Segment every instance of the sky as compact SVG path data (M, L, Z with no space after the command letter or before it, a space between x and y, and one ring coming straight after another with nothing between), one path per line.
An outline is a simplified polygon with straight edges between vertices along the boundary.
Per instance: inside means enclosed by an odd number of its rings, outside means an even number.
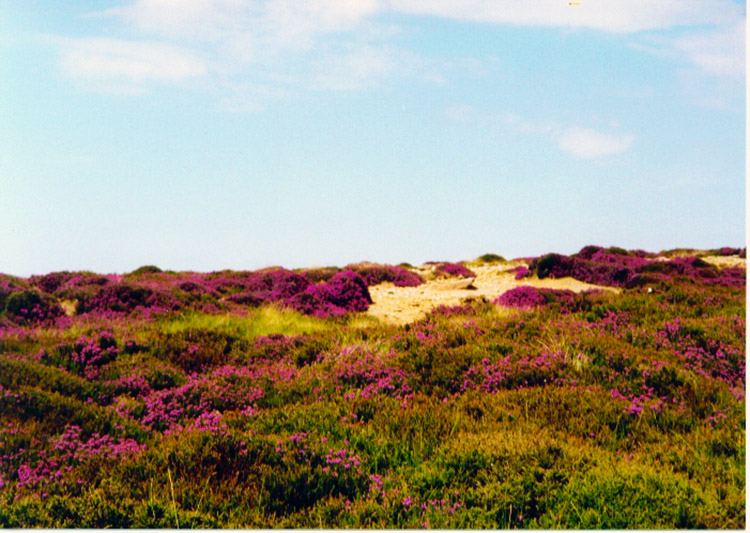
M165 269L201 271L255 269L273 265L295 268L346 264L366 260L384 263L469 260L489 252L512 258L554 252L570 254L589 244L657 251L678 248L745 247L746 6L738 0L535 0L130 0L110 1L0 0L0 272L22 276L65 270L125 273L148 263Z

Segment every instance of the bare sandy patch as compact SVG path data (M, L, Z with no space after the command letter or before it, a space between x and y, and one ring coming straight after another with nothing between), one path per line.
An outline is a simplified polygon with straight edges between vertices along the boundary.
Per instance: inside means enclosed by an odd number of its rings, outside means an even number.
M709 263L719 267L738 267L746 268L746 259L735 256L704 256L700 258Z
M60 305L64 312L66 316L74 316L76 313L76 308L77 300L60 300Z
M508 262L508 263L468 266L478 275L472 280L451 278L447 279L432 279L417 287L397 287L388 282L369 287L373 303L366 313L388 323L405 324L424 318L429 311L441 305L458 305L471 299L484 298L490 300L515 287L526 285L542 288L567 289L576 292L594 289L600 289L618 293L619 289L594 285L570 278L550 279L526 278L516 281L515 274L509 270L525 263L521 262ZM426 274L425 269L419 268L420 274Z

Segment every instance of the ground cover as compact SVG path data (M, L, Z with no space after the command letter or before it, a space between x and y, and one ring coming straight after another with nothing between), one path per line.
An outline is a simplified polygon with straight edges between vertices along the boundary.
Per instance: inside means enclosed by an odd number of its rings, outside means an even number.
M65 271L25 279L0 274L0 527L160 527L561 528L745 528L745 270L742 250L648 252L587 247L572 256L550 255L508 262L493 253L466 264L432 263L418 267L365 264L301 271L276 268L253 272L178 273L147 266L124 276ZM416 314L382 310L395 301L418 303Z

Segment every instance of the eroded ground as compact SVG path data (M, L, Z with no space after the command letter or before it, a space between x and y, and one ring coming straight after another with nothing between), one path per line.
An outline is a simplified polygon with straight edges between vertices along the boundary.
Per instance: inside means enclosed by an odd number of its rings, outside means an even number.
M478 275L469 285L470 280L453 278L428 280L423 285L416 287L397 287L390 283L383 283L369 288L373 303L367 311L369 315L390 323L405 324L421 319L432 309L441 305L457 305L471 298L481 298L494 299L506 291L515 287L524 285L560 289L567 289L577 292L593 289L600 289L619 292L619 289L594 285L576 280L572 278L548 279L541 280L535 277L516 280L512 269L525 263L519 262L510 262L469 267Z
M572 278L550 279L526 278L516 281L515 273L510 270L526 263L519 261L481 265L468 265L477 275L468 288L469 280L455 279L432 279L417 287L396 287L391 282L369 287L373 303L368 309L367 314L389 323L402 324L413 322L422 318L432 309L441 305L457 305L469 299L483 297L489 300L494 299L506 291L515 287L525 285L543 288L566 289L576 292L580 292L591 289L598 289L619 292L619 289L595 285L579 281ZM736 257L709 256L701 258L720 267L737 266L746 267L746 260ZM426 279L429 275L429 267L421 267L420 272Z

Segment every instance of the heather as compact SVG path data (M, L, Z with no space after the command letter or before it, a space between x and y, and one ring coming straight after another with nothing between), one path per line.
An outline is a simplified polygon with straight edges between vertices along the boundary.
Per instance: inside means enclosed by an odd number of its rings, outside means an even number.
M720 268L706 262L697 255L682 256L677 255L666 260L640 250L630 251L619 248L603 248L595 246L587 246L577 253L570 256L552 253L532 260L529 265L528 274L536 274L540 279L570 277L597 285L632 288L679 278L693 283L704 284L715 284L740 287L744 286L746 274L744 269L736 267L730 268ZM735 250L726 247L720 255L730 255Z
M274 268L253 272L168 272L149 265L123 276L62 272L24 279L0 274L0 527L135 528L294 528L745 529L745 271L736 267L714 267L696 252L664 258L638 250L588 247L571 256L549 254L531 260L519 279L570 277L620 289L579 292L520 285L489 301L474 299L458 306L436 308L424 319L402 326L384 324L364 314L372 303L368 287L381 282L393 282L401 267L366 264L301 271Z
M465 278L471 278L476 277L476 274L468 268L462 263L438 262L433 262L431 263L427 263L432 265L432 270L435 276L439 278L448 278L452 277Z
M407 287L418 286L423 283L422 277L417 273L402 266L382 265L370 263L362 263L349 265L345 269L359 274L365 282L367 286L376 285L385 282L390 282L399 287ZM306 270L302 273L306 278L312 282L326 281L343 270L335 267L326 267L328 268Z

